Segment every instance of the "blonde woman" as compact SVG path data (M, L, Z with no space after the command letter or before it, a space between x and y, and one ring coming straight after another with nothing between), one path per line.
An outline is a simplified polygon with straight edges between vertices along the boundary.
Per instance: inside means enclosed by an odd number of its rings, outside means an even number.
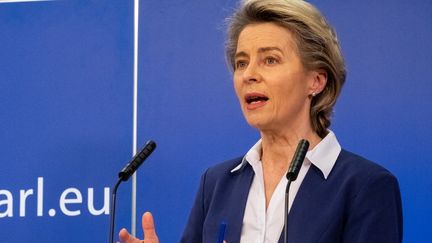
M306 139L310 142L310 147L296 181L291 184L289 207L288 242L295 243L345 243L362 242L367 243L402 242L402 214L400 193L397 180L390 172L376 164L341 148L335 134L329 129L333 107L344 83L346 74L344 62L335 32L316 8L306 2L297 0L252 0L244 2L229 20L228 36L226 55L233 72L234 87L246 122L259 131L261 138L245 155L210 168L204 173L189 220L181 240L184 243L217 242L222 225L226 243L269 243L282 242L282 233L284 225L284 195L287 182L285 176L299 140ZM158 243L151 214L147 213L143 215L144 243ZM119 234L125 242L143 242L130 236L125 229Z

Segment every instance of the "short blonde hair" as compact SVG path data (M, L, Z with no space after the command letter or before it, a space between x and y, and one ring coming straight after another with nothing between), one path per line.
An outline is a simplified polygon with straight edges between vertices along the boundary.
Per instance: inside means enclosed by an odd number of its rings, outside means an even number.
M323 16L313 5L301 0L244 0L241 5L228 20L228 36L226 46L226 55L228 62L233 70L235 67L234 58L236 51L238 39L241 32L247 25L268 22L274 23L285 28L294 34L298 54L305 68L309 70L325 70L327 73L327 83L323 91L314 97L312 99L310 114L312 128L321 137L325 136L330 125L333 108L340 93L346 77L346 70L336 33Z

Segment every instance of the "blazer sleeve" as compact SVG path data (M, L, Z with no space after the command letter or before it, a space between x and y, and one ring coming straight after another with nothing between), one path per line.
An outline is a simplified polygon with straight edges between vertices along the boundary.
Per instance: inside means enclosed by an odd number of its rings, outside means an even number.
M204 198L204 193L205 183L207 171L202 175L198 191L196 195L195 201L191 210L188 221L180 241L180 243L190 243L192 242L197 243L202 242L202 238L203 226L205 217Z
M343 242L356 243L398 243L402 242L402 212L401 197L398 183L396 178L388 171L380 171L382 172L369 177L352 201L348 213L346 226L343 237Z

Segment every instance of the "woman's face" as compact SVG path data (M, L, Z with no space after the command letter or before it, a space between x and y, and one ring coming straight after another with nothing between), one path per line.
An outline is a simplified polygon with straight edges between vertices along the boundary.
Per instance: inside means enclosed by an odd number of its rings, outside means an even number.
M262 131L269 130L277 131L302 124L310 125L309 111L310 107L310 100L309 95L313 93L316 86L316 72L306 71L301 62L296 50L294 38L291 32L273 23L261 23L246 26L239 36L235 58L234 82L235 90L245 117L248 123Z

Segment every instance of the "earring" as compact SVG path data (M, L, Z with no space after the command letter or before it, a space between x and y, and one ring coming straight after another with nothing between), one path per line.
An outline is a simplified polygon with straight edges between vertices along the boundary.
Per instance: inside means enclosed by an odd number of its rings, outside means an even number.
M315 97L316 95L316 93L314 91L311 95L313 96L311 97Z

